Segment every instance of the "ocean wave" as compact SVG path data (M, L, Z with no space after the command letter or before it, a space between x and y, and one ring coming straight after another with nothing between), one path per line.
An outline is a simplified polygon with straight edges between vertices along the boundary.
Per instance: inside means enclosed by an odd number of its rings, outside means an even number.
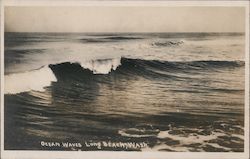
M144 38L140 37L126 36L125 36L106 36L108 37L103 37L95 38L97 37L88 38L84 38L78 39L82 42L87 43L96 43L111 42L118 42L122 41L135 40L139 40Z
M161 78L174 79L185 78L180 74L196 73L206 71L218 71L224 69L240 67L244 66L244 61L189 61L185 62L181 61L177 62L171 61L145 60L141 59L133 59L127 58L121 57L123 58L107 59L100 59L82 62L79 63L75 62L67 62L58 64L54 64L48 65L53 71L56 76L65 77L64 75L67 74L67 78L70 76L86 78L87 76L98 75L106 75L110 76L115 75L122 75L130 77L131 76L140 76L150 78Z
M51 85L51 82L56 82L58 78L59 80L63 77L60 75L66 76L73 79L79 75L78 73L82 74L85 76L90 76L96 74L107 74L113 70L114 70L121 64L120 62L120 58L116 59L100 59L94 60L78 63L72 62L74 63L68 62L56 64L51 64L47 66L43 66L40 68L19 73L16 73L5 75L5 89L4 93L7 94L15 94L24 92L28 92L32 90L35 91L42 91L46 90L44 88ZM69 75L74 75L72 76Z
M138 66L140 65L146 67L144 66L159 68L170 68L174 70L183 69L196 69L194 70L201 69L209 69L214 68L216 69L221 68L236 67L240 67L244 66L244 61L214 61L210 60L206 61L166 61L152 60L134 59L122 58L121 61L122 65L125 64L129 64L132 66Z
M122 58L99 59L82 62L67 62L56 64L51 64L47 66L44 66L38 69L24 72L5 75L5 94L14 94L28 91L32 90L39 91L43 91L46 86L50 86L51 82L67 78L68 79L76 79L83 80L81 79L93 80L89 77L94 78L95 75L106 75L110 76L115 75L124 75L128 77L133 76L139 76L153 78L159 78L163 77L168 79L177 78L181 78L175 74L178 73L188 73L188 71L215 71L219 69L240 67L244 66L244 61L188 61L186 62L182 61L178 62L164 61L153 60L133 59L126 58L122 57Z

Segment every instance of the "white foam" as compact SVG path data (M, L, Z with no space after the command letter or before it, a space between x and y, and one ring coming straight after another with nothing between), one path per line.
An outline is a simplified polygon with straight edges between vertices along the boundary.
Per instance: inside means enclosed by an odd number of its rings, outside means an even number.
M155 136L157 135L153 133L155 132L158 132L159 131L158 129L153 132L154 131L150 131L149 130L147 134L146 131L147 133L147 130L142 130L130 128L130 129L127 130L132 130L136 131L133 133L127 133L125 129L124 131L123 129L118 131L118 134L122 135L120 136L131 137L135 138L148 137ZM145 134L137 134L135 132L142 133L141 132L145 133Z
M51 69L47 66L36 70L28 71L21 73L20 73L5 75L4 80L5 78L5 84L4 93L7 94L15 94L23 92L32 91L30 90L39 91L44 91L44 89L45 87L50 85L52 81L57 81L57 80Z
M120 64L121 66L121 58L116 58L112 59L102 59L87 61L80 62L81 66L84 68L86 68L93 71L94 74L107 74L113 70L117 70L116 69Z
M225 151L230 151L231 149L232 148L228 148L224 146L222 146L216 143L206 143L206 144L211 146L215 148L222 149L227 150Z
M142 151L147 152L153 151L153 152L155 151L166 150L166 149L177 152L186 152L190 151L188 147L178 146L171 146L164 144L160 144L153 147L154 148L146 147L141 149Z
M214 132L210 135L202 135L192 134L192 133L187 136L173 135L168 132L172 130L167 130L169 131L163 131L159 132L158 136L157 137L162 139L167 138L172 138L170 139L181 141L179 142L186 145L187 144L199 143L203 143L203 142L211 140L216 139L220 136L225 136L225 134L217 132Z
M168 133L172 130L168 130L166 131L160 131L157 137L161 139L168 138L179 141L180 142L175 145L171 145L171 146L164 143L159 143L152 148L148 147L142 149L142 151L152 151L167 150L179 152L187 152L193 150L193 148L192 147L188 147L187 145L199 143L202 145L197 148L195 148L197 152L198 151L204 151L202 146L209 145L215 148L220 148L225 150L230 151L231 149L220 145L216 143L212 143L206 142L215 139L216 139L220 136L225 136L225 134L217 132L214 132L210 135L204 135L192 134L192 133L187 136L175 135Z
M244 135L234 134L232 134L232 137L236 137L242 139L240 140L244 140Z
M122 136L129 137L138 138L145 137L149 137L154 136L156 135L150 134L144 135L134 134L130 134L123 131L119 131L118 133Z

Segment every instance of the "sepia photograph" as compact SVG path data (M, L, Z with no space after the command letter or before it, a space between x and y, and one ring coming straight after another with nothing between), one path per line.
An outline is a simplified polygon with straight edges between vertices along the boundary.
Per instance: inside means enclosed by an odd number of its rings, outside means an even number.
M210 5L184 5L180 3L173 5L151 2L147 5L140 3L121 3L115 4L107 2L93 5L7 5L3 7L2 14L4 18L2 31L1 80L3 80L1 87L1 127L1 156L5 152L9 153L19 151L30 152L67 152L78 151L82 155L89 152L98 153L120 153L141 154L149 152L157 156L158 153L166 157L176 154L183 155L184 151L192 155L209 154L216 154L207 158L213 158L217 155L224 154L224 158L236 157L248 159L249 102L249 9L245 3Z

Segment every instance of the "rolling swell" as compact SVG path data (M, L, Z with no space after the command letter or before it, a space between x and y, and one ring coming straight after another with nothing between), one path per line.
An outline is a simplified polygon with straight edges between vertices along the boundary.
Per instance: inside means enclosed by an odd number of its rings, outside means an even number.
M115 66L113 63L109 63L110 67L107 67L107 71L106 76L123 74L121 75L139 75L146 76L144 75L152 76L156 75L160 77L161 76L167 75L167 73L186 73L196 71L216 71L226 69L232 69L245 66L244 61L186 61L188 62L181 61L175 62L167 61L149 60L124 58L124 57L120 59L120 64ZM90 68L86 68L81 65L83 64L66 62L65 63L55 64L50 64L49 66L57 77L68 78L74 78L75 75L81 78L87 78L93 76L97 76L104 75L104 73L100 74L96 74L95 71ZM105 60L110 60L109 58Z
M80 39L81 42L88 43L96 43L111 42L119 42L131 40L138 40L143 39L142 37L138 37L124 36L109 36L109 37L93 38L84 38Z

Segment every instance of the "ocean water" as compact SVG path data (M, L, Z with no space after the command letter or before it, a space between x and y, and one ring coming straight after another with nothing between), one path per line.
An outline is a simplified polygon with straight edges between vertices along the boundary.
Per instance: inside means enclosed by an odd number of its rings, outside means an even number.
M9 150L50 150L105 151L139 151L216 152L244 152L244 93L245 47L244 34L236 33L98 33L5 33L4 66L4 149Z

